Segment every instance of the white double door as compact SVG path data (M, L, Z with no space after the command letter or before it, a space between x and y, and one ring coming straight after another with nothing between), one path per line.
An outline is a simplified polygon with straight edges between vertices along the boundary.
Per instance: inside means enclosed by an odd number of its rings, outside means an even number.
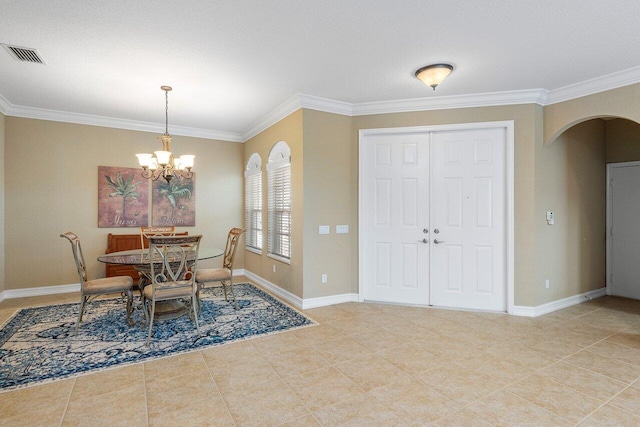
M387 132L367 134L360 139L360 229L361 255L360 262L361 288L365 300L498 311L506 311L506 130L502 127L443 131Z

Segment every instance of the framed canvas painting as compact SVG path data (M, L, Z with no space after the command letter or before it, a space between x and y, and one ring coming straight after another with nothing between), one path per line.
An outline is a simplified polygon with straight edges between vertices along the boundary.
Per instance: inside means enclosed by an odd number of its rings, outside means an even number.
M98 166L98 227L103 228L134 227L146 226L149 222L149 187L148 180L141 177L141 170L137 168L130 168L103 166Z
M152 187L152 226L195 226L195 172L192 178L180 180L174 177L167 183L163 178L153 182Z

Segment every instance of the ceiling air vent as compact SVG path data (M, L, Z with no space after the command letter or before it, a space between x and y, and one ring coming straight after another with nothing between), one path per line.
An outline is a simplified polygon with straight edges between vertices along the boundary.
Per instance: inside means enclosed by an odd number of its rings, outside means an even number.
M42 64L46 64L39 55L35 49L2 44L3 47L17 60L25 62L30 62Z

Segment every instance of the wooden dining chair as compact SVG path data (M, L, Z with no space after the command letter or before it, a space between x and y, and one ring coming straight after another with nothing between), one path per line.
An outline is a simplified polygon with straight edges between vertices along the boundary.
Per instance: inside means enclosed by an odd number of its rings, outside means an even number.
M148 337L145 345L149 346L152 334L156 305L159 301L180 300L186 303L192 313L197 332L200 333L198 320L197 297L197 285L195 279L199 247L201 235L191 236L161 236L149 237L149 262L151 283L143 288L143 308L149 324Z
M198 304L200 301L199 296L199 292L206 282L218 282L222 283L225 299L227 302L229 301L227 289L227 285L229 286L234 307L237 311L238 307L233 286L233 264L237 247L240 237L246 230L239 228L233 228L229 231L226 245L222 267L213 269L202 269L196 271L196 281L198 285Z
M119 293L126 295L127 300L126 305L126 315L128 323L131 327L134 323L131 317L132 309L132 289L133 281L131 277L127 276L117 276L88 280L86 270L86 264L83 255L79 238L74 232L67 232L59 235L70 242L80 281L81 299L79 312L75 328L75 334L77 335L79 324L81 323L86 303L92 299L100 295Z

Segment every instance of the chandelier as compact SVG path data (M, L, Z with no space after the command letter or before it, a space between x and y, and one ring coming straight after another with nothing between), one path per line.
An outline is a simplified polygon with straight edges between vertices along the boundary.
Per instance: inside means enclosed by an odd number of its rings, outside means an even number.
M159 177L163 177L169 183L174 176L181 180L184 179L189 179L193 177L192 169L194 162L195 155L182 155L176 158L172 153L170 145L172 137L168 132L168 92L173 89L169 86L160 86L165 93L165 133L161 136L157 138L162 141L162 151L155 151L154 155L146 153L136 154L139 164L143 168L142 177L156 181Z

